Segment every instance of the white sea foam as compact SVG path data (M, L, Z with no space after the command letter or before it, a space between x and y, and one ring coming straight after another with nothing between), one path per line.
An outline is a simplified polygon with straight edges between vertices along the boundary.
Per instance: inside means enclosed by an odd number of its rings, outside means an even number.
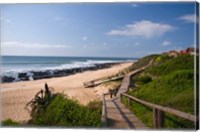
M96 66L94 65L97 64L112 63L119 62L123 62L119 60L115 61L116 60L88 60L86 61L73 61L70 63L57 65L57 66L40 65L36 64L28 66L16 67L9 68L3 67L2 70L2 76L13 77L15 78L15 81L17 81L19 80L18 75L20 73L27 73L28 77L29 75L29 80L33 80L33 73L31 72L36 72L43 71L43 72L48 70L48 72L51 76L52 75L54 70L60 70L76 68L83 68Z

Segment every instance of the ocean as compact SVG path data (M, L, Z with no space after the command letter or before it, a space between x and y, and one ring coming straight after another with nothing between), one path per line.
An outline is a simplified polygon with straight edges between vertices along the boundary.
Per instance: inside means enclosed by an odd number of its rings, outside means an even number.
M30 76L32 76L34 72L45 72L47 71L51 73L58 70L64 70L78 68L82 68L93 67L98 64L102 64L113 63L119 62L132 61L136 60L136 58L121 58L101 57L51 57L33 56L2 56L1 61L1 77L10 77L14 78L13 81L20 81L19 74L21 73L25 73L27 77L28 75L30 80L34 79Z

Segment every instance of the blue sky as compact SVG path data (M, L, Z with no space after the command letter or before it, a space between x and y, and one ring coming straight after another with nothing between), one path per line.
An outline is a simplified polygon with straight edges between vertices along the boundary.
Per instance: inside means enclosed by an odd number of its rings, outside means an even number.
M174 3L107 3L103 3L55 4L23 4L1 5L1 47L2 55L13 55L62 56L86 56L121 57L141 57L149 54L160 53L173 49L178 50L193 46L195 42L194 41L195 12L195 2L185 3Z

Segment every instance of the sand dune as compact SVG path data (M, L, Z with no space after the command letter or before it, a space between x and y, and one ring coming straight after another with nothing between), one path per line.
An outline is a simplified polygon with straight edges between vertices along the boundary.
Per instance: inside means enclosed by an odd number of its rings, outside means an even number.
M1 84L2 112L2 120L4 120L10 118L14 120L22 122L26 121L31 118L30 117L28 111L24 109L25 105L29 102L40 89L44 88L44 83L48 83L49 87L52 87L54 90L54 92L61 92L77 100L82 104L86 105L89 101L96 100L100 99L99 92L103 91L104 90L98 91L98 89L88 88L84 88L83 86L83 82L104 77L115 74L124 68L125 68L131 65L131 63L124 63L122 64L116 65L110 68L98 70L96 71L87 71L82 73L78 73L70 76L53 78L48 79L44 79L32 81L17 82L11 83L5 83Z

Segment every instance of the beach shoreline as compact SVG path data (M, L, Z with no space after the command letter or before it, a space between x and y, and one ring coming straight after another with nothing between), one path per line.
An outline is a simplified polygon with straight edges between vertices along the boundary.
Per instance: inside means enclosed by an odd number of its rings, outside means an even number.
M93 88L84 88L83 83L84 82L104 77L116 74L117 73L121 70L129 66L134 62L123 62L125 63L120 63L112 66L108 68L93 70L88 70L83 72L79 72L71 75L59 77L54 77L46 79L42 79L29 81L23 81L8 83L2 83L1 86L1 96L2 100L1 100L3 108L2 109L2 120L11 119L16 120L14 121L24 122L30 119L30 116L28 112L24 108L27 103L32 99L33 99L36 93L40 90L44 88L44 84L46 83L51 87L53 88L53 92L60 93L62 93L66 95L71 98L75 99L81 104L85 105L91 101L94 100L100 100L99 91L97 95L98 90Z
M22 81L28 81L33 80L46 79L55 77L59 77L72 75L77 73L81 73L87 71L96 71L94 70L109 68L115 65L117 65L124 62L111 62L109 63L95 64L92 66L82 67L72 68L62 69L46 70L38 71L34 71L20 72L16 74L18 75L12 76L2 75L1 77L2 83L8 83Z

